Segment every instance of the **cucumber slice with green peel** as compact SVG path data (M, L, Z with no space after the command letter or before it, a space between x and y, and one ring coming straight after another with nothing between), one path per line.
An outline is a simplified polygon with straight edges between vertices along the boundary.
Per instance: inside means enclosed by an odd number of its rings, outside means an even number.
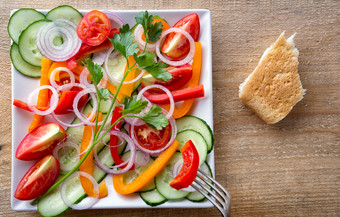
M18 45L14 43L13 43L11 47L10 54L11 60L14 67L17 71L26 76L33 77L37 78L41 76L41 68L39 67L33 66L24 61L21 56L18 49Z
M22 57L28 64L39 67L41 66L41 60L43 57L38 48L36 43L36 39L39 29L44 25L50 22L52 22L48 20L39 20L29 25L22 33L19 38L19 42L18 45L20 54Z
M203 120L197 117L193 116L185 116L176 120L177 128L178 133L188 129L194 130L200 133L204 138L205 139L208 146L208 152L210 152L212 150L214 141L213 134L213 133L209 125Z
M60 191L61 185L60 185L50 193L45 196L46 197L41 198L37 205L38 211L42 216L57 216L62 214L71 208L65 205L60 195ZM73 185L67 188L67 195L69 200L74 203L78 203L87 196L82 187L79 181L74 180L76 181L67 185ZM98 155L102 162L108 165L113 165L114 163L113 159L112 159L109 147L105 147ZM102 171L102 170L95 166L94 169L93 176L98 183L102 181L106 177L106 173Z
M13 13L9 21L7 28L9 35L14 42L14 43L18 44L21 33L31 24L36 21L45 19L45 15L33 9L29 8L22 8L24 9L20 9Z
M176 162L181 159L182 159L182 155L180 152L176 152L164 168L156 175L155 179L156 187L159 193L166 198L170 200L178 200L186 197L189 193L181 190L177 190L173 188L169 185L170 181L174 179L172 175L173 167Z
M119 52L118 51L114 51L109 57L108 59L107 66L108 68L107 73L116 80L119 81L121 81L122 80L124 75L127 62L124 56L119 54ZM109 78L110 81L112 85L118 86L119 84L115 81L114 81Z
M100 105L99 111L103 113L104 114L108 113L110 107L112 102L112 99L107 99L109 100L101 100ZM92 108L93 106L93 99L91 99L90 101ZM114 106L119 106L118 102L116 101L114 104Z
M196 191L191 193L186 197L186 198L191 201L196 202L200 202L206 199L205 198L201 193L200 193ZM200 167L202 170L208 174L209 174L210 177L212 177L212 173L210 167L207 163L208 162L204 162ZM212 188L210 186L206 186L210 189ZM207 191L206 193L208 193Z
M134 170L130 170L125 173L124 174L124 183L127 184L131 183L132 182L147 169L151 166L154 161L153 157L152 159L151 157L149 161L145 166L137 166L135 163L135 168ZM138 191L139 192L149 191L155 189L155 183L153 178L152 181L151 181ZM129 159L130 155L130 151L127 152L123 154L121 159L124 161L126 161ZM139 154L143 154L142 153L141 151L137 151L136 155L137 158Z
M157 189L152 189L154 190L143 192L141 192L140 195L141 199L148 205L153 206L157 206L166 202L168 200L160 194Z
M182 148L187 141L192 140L197 150L199 155L199 161L201 166L205 160L206 160L208 152L207 150L207 146L206 142L203 137L200 133L193 130L188 130L190 129L186 130L185 130L177 134L176 139L180 144L179 148L177 149L179 150Z
M61 5L49 11L46 15L46 19L52 20L52 21L56 19L67 19L78 25L81 20L83 17L81 13L79 11L72 7L68 5Z

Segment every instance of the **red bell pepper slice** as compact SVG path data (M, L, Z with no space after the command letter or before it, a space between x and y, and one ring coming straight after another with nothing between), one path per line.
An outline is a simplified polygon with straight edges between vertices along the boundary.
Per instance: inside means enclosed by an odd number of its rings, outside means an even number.
M98 45L94 46L89 45L83 42L79 50L74 56L67 60L67 67L71 70L72 70L78 66L77 60L86 55L97 52L104 49L110 48L112 45L111 41L108 38L113 38L114 34L115 33L119 34L119 31L116 28L112 29L111 30L107 39L102 43Z
M24 102L20 100L16 99L14 99L13 104L15 106L19 108L24 110L32 112L30 111L32 110L28 107L27 103ZM44 111L50 108L47 105L46 107L42 106L35 106L35 108L37 108L39 110Z
M123 161L118 153L117 147L118 141L118 137L114 135L110 135L110 147L111 155L116 165L118 165L124 163L124 161ZM116 106L114 110L112 115L111 124L112 124L119 119L122 115L122 113L120 112L122 109L122 107L120 107ZM115 130L120 128L121 127L121 123L116 123L111 129L111 130ZM124 169L126 165L122 165L124 166L120 166L120 168ZM133 170L134 169L134 165L133 167L129 170Z
M188 87L183 89L171 91L172 94L175 102L183 101L184 100L193 99L197 98L204 97L204 87L203 85L199 85L199 86L192 87ZM144 95L147 99L153 103L160 104L168 104L170 103L168 95L166 93L160 94L154 94L150 91L146 91L144 94Z
M188 187L193 182L196 177L199 165L199 155L197 150L195 146L191 140L188 140L182 148L181 151L183 159L184 160L183 165L179 173L169 184L172 187L178 190Z

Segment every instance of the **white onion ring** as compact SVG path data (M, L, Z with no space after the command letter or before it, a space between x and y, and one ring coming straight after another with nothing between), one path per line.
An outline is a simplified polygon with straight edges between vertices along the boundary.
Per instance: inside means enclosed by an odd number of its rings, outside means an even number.
M107 52L108 49L103 49L105 50L101 50L97 52L93 53L92 59L93 63L100 65L104 65L103 64L105 61L106 56Z
M61 197L64 203L68 206L72 208L72 209L79 210L87 209L91 207L98 201L99 195L99 185L95 179L90 175L87 173L80 171L76 171L62 183L61 190ZM80 203L76 204L75 203L76 201L71 202L68 200L66 190L67 192L67 185L66 183L70 180L74 178L76 178L76 176L79 176L79 184L80 182L80 176L82 176L90 180L93 185L94 191L96 193L96 197L88 197L82 200L83 203L85 200L85 204Z
M56 89L60 87L61 86L57 84L55 80L55 76L57 72L59 72L63 71L69 74L70 78L70 83L75 83L75 77L72 71L71 72L68 68L64 67L58 67L54 69L51 73L50 78L50 82L52 86L56 88Z
M142 98L144 92L148 90L153 88L157 88L162 90L168 95L170 103L170 108L166 116L167 120L168 119L171 117L172 117L174 111L175 105L173 97L169 89L161 85L155 84L153 85L149 85L145 87L138 93L137 98L138 99Z
M134 37L136 42L137 40L139 48L142 50L144 50L145 45L145 41L142 38L142 36L144 32L144 30L141 24L138 24L135 29L134 32L135 37ZM154 52L156 48L156 44L155 43L153 44L148 43L146 46L146 51Z
M44 85L37 88L30 93L28 97L27 104L31 111L32 111L36 114L43 116L45 116L51 114L56 108L58 104L59 98L58 94L55 88L50 85ZM33 96L39 91L43 89L49 89L52 91L52 95L50 101L50 108L44 111L42 111L36 108L33 104Z
M70 141L66 141L58 145L54 148L53 153L52 153L54 157L56 157L60 162L59 157L59 155L58 154L60 149L61 149L67 146L72 147L76 150L78 154L80 151L80 147L76 144L75 143ZM73 165L69 165L67 168L64 164L60 164L60 168L64 171L70 171L79 161L79 155L74 155L76 156L70 156L68 157L72 157L76 158L76 160Z
M141 151L137 151L136 154L135 164L138 166L142 166L141 167L146 165L148 164L150 159L150 155L146 153Z
M36 40L37 46L40 51L42 55L54 61L63 61L67 60L75 55L79 50L81 46L82 42L77 35L76 31L77 27L74 23L66 19L58 19L46 24L40 28L37 34ZM63 41L62 45L58 46L54 45L53 41L56 36L62 37Z
M156 52L158 57L165 63L172 66L178 66L183 65L190 62L192 59L194 55L195 51L195 45L194 40L190 34L184 30L180 28L171 28L164 31L161 36L161 39L156 42ZM178 61L174 61L170 60L161 54L160 49L161 42L163 42L165 38L165 36L173 32L175 32L183 34L189 41L190 45L190 50L187 56L183 59Z
M73 110L76 115L84 124L92 126L95 126L95 123L90 120L94 117L94 116L98 107L98 103L95 96L96 90L91 88L87 88L79 92L76 96L73 103ZM93 108L91 114L86 118L82 115L78 109L78 104L80 99L86 94L90 94L93 100ZM99 124L100 126L103 121L97 123Z
M105 172L111 174L116 174L116 175L125 173L126 172L134 165L134 163L136 156L136 148L131 138L126 134L120 131L118 131L110 130L109 133L118 137L127 141L127 144L130 148L130 156L129 160L120 165L110 166L103 163L98 157L96 147L99 143L94 147L93 152L94 157L96 165ZM126 164L125 168L117 170L120 168L120 166L124 165ZM128 162L127 164L125 163Z
M86 86L80 83L66 83L68 84L64 84L60 86L58 86L57 90L58 92L66 90L69 90L73 87L78 87L83 89L83 90L87 88Z
M179 160L174 164L172 172L172 177L174 178L179 174L181 169L183 165L183 160L181 159ZM184 188L180 189L180 190L188 192L193 192L197 191L192 187L191 186Z
M116 28L116 27L120 28L125 24L127 23L118 15L111 11L103 10L105 11L101 11L107 15L111 22L111 28ZM116 24L118 25L115 25Z
M131 133L130 135L134 143L137 147L137 148L146 153L152 155L157 155L166 150L174 141L176 137L177 133L177 128L175 119L171 116L168 120L171 127L171 135L169 140L167 144L163 147L157 150L150 150L145 148L140 145L136 139L135 135L135 131L134 129L135 125L133 124L132 124L130 129Z

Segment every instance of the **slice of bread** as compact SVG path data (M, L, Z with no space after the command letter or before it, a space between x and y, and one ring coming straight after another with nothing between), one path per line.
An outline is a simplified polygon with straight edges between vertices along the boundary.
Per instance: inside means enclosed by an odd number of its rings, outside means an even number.
M295 34L286 40L283 32L274 44L267 48L254 71L246 79L239 87L239 96L242 101L246 105L268 124L274 124L286 117L296 103L302 99L305 92L302 86L298 72L298 57L299 51L295 47L293 41Z

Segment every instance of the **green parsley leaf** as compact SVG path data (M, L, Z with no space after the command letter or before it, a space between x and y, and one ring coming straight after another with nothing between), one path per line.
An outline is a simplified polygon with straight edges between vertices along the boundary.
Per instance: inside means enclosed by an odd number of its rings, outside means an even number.
M132 31L130 28L128 24L126 24L121 28L119 29L120 35L116 33L114 34L114 38L110 40L116 50L122 54L125 58L128 58L128 56L133 55L133 54L138 52L139 49L137 48L138 44L137 42L134 42L134 34L133 36Z
M149 40L147 41L151 42L155 42L159 40L162 32L162 28L163 26L162 22L156 22L155 24L151 24L150 28L149 26L149 31L147 32Z
M170 80L172 78L172 74L170 73L166 70L164 69L168 67L168 65L163 62L159 61L161 62L154 63L154 64L150 66L142 67L140 68L144 69L151 74L154 78L164 81Z
M137 54L134 54L134 58L136 62L139 66L140 67L145 67L150 66L154 64L154 60L155 56L154 54L148 51L145 52L137 56Z
M153 127L157 129L158 130L160 130L165 127L169 124L168 120L166 119L164 114L161 113L162 109L159 107L155 105L153 105L148 112L140 116L140 118L144 121L151 127Z
M153 21L153 17L151 14L150 17L148 11L142 11L135 17L136 23L141 24L144 30L144 33L146 37L146 40L150 40L148 38L147 30L148 30L150 25L151 25Z
M148 102L146 101L141 101L141 99L138 99L137 101L137 96L132 96L134 97L126 98L124 100L124 110L123 110L120 112L124 114L122 115L130 114L128 113L137 114L139 113L147 106Z
M101 88L100 90L99 88L99 92L101 99L105 100L109 99L110 93L111 92L107 89L105 89Z
M103 76L103 74L101 66L97 64L94 64L92 60L89 58L88 57L85 61L85 65L89 72L91 76L90 77L91 81L96 85L98 85L101 80Z

